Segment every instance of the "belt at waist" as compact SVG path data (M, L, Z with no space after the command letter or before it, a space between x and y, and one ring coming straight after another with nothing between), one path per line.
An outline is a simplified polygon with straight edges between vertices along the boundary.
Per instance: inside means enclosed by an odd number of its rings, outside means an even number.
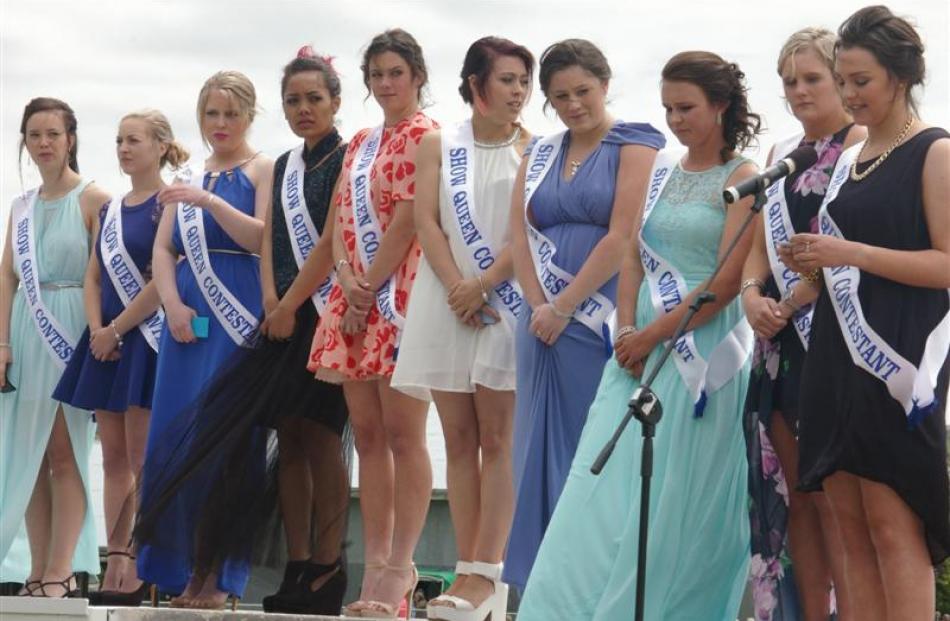
M245 251L236 250L228 249L209 249L208 251L209 253L222 254L241 255L254 257L259 258L258 254Z
M52 282L46 282L40 283L40 289L55 290L71 288L83 288L83 282L63 281L54 281Z

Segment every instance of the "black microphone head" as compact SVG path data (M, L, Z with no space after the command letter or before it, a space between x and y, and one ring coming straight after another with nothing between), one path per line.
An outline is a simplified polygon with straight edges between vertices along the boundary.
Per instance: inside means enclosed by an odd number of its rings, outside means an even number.
M799 146L783 159L790 160L793 164L793 168L788 172L800 171L805 170L813 166L818 161L818 154L814 147L809 145Z

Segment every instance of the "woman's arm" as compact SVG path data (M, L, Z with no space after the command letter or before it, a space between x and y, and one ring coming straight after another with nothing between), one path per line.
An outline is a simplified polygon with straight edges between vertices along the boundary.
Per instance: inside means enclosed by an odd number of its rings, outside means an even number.
M83 284L83 295L84 307L90 332L91 334L102 327L101 296L101 273L95 246L98 242L100 225L97 217L94 223L91 237L92 241L90 255L85 272Z
M273 243L272 239L273 223L273 201L272 198L264 216L264 226L260 250L260 268L263 304L265 316L270 314L276 307L279 301L276 289L273 270Z
M187 343L196 341L191 325L191 320L196 314L194 310L183 303L177 290L176 267L178 260L178 253L172 242L172 235L177 214L177 203L166 204L162 212L153 247L152 260L153 282L166 313L166 321L170 332L177 342Z
M546 303L546 298L542 287L538 280L530 250L525 223L524 187L527 158L524 158L519 169L512 192L510 216L509 224L511 233L511 250L514 274L522 289L525 301L532 310Z
M417 151L414 210L414 222L419 240L427 261L445 288L449 290L463 278L462 274L451 252L446 232L441 228L439 209L441 154L441 137L439 131L432 131L423 136Z
M636 236L633 241L625 251L622 257L618 281L617 300L617 328L615 345L615 357L618 364L630 370L633 375L637 377L641 374L644 361L633 357L636 352L627 346L633 344L635 340L627 338L634 334L636 330L636 310L638 303L639 292L644 275L639 255L639 245Z
M12 349L14 345L11 341L11 319L13 298L19 282L13 266L12 239L12 210L7 223L4 247L0 261L0 389L6 385L6 371L13 361L13 354Z

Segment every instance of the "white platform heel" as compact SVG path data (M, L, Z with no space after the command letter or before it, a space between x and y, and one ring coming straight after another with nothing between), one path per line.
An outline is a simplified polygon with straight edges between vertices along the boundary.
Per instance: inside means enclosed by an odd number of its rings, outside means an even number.
M428 615L429 619L437 619L445 621L482 621L487 618L491 621L505 621L507 610L508 586L501 581L503 564L493 564L475 561L471 565L470 575L478 575L492 582L495 591L476 608L471 602L456 596L447 596L443 599L453 602L454 606L437 606L435 610L430 610Z
M443 618L439 615L445 608L451 608L451 606L446 606L447 601L457 606L462 600L450 594L441 594L428 603L426 610L428 619L437 620ZM471 574L472 570L472 562L460 560L456 562L455 571L456 576L466 576Z

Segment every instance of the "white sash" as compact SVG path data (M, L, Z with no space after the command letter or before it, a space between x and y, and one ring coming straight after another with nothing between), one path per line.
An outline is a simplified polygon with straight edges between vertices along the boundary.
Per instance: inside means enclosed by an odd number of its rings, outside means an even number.
M103 224L100 242L100 249L105 270L114 288L125 307L143 290L146 284L144 279L128 252L124 242L121 212L122 198L114 198L109 205ZM160 307L151 316L137 326L152 349L158 353L160 337L164 321L164 310Z
M77 341L62 326L46 306L42 299L38 271L34 219L35 206L39 195L38 187L15 199L12 204L13 242L13 257L19 272L30 314L40 337L54 361L60 369L64 368L72 355Z
M752 350L753 334L748 322L742 317L732 329L712 351L708 362L703 358L696 345L693 330L686 332L676 343L672 351L673 357L682 378L693 400L695 417L703 416L708 394L722 387L740 372ZM689 291L684 278L675 267L652 249L643 239L643 229L676 165L679 155L663 151L658 154L652 171L639 234L640 255L656 316L671 312L688 298Z
M239 299L229 290L214 272L210 260L205 233L202 209L192 204L179 203L176 215L184 248L184 252L203 297L219 323L238 346L251 347L256 343L258 321L256 316L246 309ZM177 175L179 181L203 188L203 173L195 174L189 169L185 169Z
M530 199L552 168L566 133L563 132L538 139L532 146L527 159L527 167L524 186L525 227L537 278L542 287L547 301L552 303L562 290L573 282L574 276L556 265L552 260L557 251L556 245L533 226L528 217ZM573 313L573 319L578 321L603 338L609 355L611 347L611 339L608 321L614 310L614 304L605 295L595 292L577 306Z
M475 202L474 183L474 139L471 121L467 120L453 128L443 128L442 133L442 181L450 196L459 233L466 246L468 258L476 273L484 274L495 261L491 240L485 236L478 220L478 207ZM523 303L522 297L516 284L510 280L505 280L493 288L492 304L511 325L515 324Z
M901 404L912 427L928 414L936 402L934 391L938 374L950 350L950 312L948 312L928 336L919 368L896 352L867 322L858 294L861 272L855 266L844 265L823 268L825 282L841 331L854 363L886 384L889 394ZM863 141L848 149L840 156L819 213L820 233L846 239L830 215L828 208L847 179L851 165L860 151Z
M799 274L789 268L782 262L777 249L789 240L795 233L788 209L785 191L785 182L788 177L783 177L766 190L767 201L765 215L762 219L765 233L766 246L771 272L782 296L800 280ZM809 303L793 314L792 322L803 346L807 352L813 316L814 304ZM775 145L772 159L773 163L783 158L798 146L804 135L800 133Z
M304 184L305 164L302 156L304 145L300 145L289 153L281 190L281 201L284 214L284 219L298 269L300 269L320 238L319 234L311 218L305 199ZM320 316L324 314L335 278L332 271L310 297Z
M350 180L356 237L356 244L364 270L368 270L374 260L382 239L383 231L370 198L370 173L378 152L383 133L383 126L381 125L370 132L357 151ZM397 344L405 324L405 318L397 312L395 301L395 280L392 274L376 292L377 307L382 317L394 325L397 330Z

